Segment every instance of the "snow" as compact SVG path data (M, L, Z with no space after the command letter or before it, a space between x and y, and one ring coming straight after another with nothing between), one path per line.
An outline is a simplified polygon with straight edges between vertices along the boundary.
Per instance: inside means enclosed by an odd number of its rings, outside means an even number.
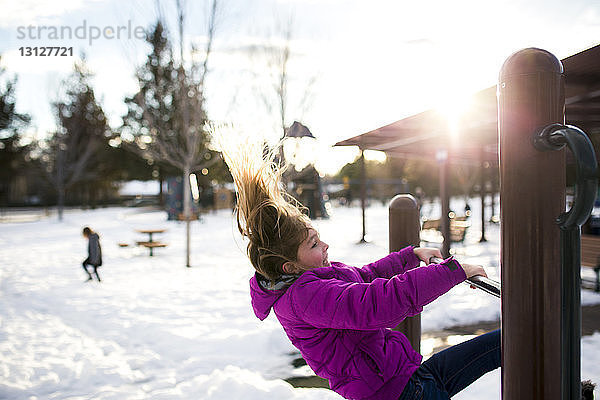
M326 389L294 389L281 378L311 373L307 368L294 369L290 364L295 351L273 315L260 323L249 306L248 282L253 272L244 254L245 244L240 238L230 210L204 215L201 222L192 222L192 268L185 268L185 224L166 220L166 213L141 209L109 208L88 211L69 210L61 223L54 216L42 217L33 222L0 224L0 398L29 399L340 399L338 395ZM368 244L356 245L361 234L360 209L333 207L331 219L315 221L322 238L330 244L330 258L358 266L387 255L388 227L387 207L373 204L367 211ZM428 331L458 325L499 319L500 303L498 299L471 289L466 284L458 286L424 309L422 318L423 330ZM456 246L458 260L485 265L490 277L499 278L499 230L495 225L487 229L488 242L480 245L477 216L473 218L465 244ZM87 245L80 232L87 224L100 234L104 263L100 271L103 282L84 282L85 275L81 268ZM582 378L600 382L600 333L582 338ZM494 370L454 398L463 400L500 398L500 372ZM167 228L166 232L153 237L170 245L156 250L150 258L147 249L131 246L138 240L146 240L146 236L134 231L143 228ZM600 294L582 290L582 299L587 304L600 303ZM477 204L472 203L473 213L477 215ZM119 247L117 243L129 243L129 247Z
M119 195L157 195L160 191L160 181L139 181L131 181L123 182L119 190Z

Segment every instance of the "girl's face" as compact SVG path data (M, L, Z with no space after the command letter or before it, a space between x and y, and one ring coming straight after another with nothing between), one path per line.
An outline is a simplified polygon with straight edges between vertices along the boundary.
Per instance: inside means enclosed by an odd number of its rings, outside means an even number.
M321 241L318 233L314 228L309 228L308 237L300 244L298 251L298 262L308 269L325 266L329 266L328 255L327 251L329 246L325 242Z
M320 240L318 233L315 229L309 227L308 237L299 245L298 252L297 261L286 268L286 272L293 273L297 273L306 270L330 265L327 251L329 246L324 242Z

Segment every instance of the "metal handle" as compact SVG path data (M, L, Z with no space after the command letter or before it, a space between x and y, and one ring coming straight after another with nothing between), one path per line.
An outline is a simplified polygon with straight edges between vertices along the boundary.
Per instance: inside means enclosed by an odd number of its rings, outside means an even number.
M470 284L482 290L499 298L501 297L501 283L496 281L480 275L477 275L465 280ZM429 263L439 264L443 262L444 260L437 257L432 257L429 259Z
M597 163L593 145L587 135L580 129L574 126L555 123L542 128L534 137L534 146L540 151L559 150L567 145L575 156L577 178L573 203L570 210L558 216L557 222L561 228L566 229L582 225L590 215L593 208L597 193Z

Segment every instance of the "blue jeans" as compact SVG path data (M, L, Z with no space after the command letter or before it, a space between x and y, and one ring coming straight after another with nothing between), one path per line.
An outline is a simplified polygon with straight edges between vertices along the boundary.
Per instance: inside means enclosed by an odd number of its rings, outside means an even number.
M444 350L434 355L422 364L413 375L398 400L447 400L468 386L484 374L501 366L501 345L500 330L495 330Z

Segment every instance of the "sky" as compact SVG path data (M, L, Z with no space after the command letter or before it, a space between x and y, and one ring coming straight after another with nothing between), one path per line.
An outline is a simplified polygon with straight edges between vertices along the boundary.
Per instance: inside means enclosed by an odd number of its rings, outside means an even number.
M407 2L380 0L222 0L206 89L208 115L214 121L230 124L247 136L275 140L279 137L278 118L273 111L272 87L274 82L267 60L259 49L282 44L285 27L291 26L287 123L297 120L308 126L317 140L304 140L286 145L288 152L297 153L297 163L314 162L321 173L334 173L358 154L355 148L331 148L334 143L431 108L457 112L470 94L494 85L503 62L512 53L527 46L543 48L563 58L598 44L600 36L600 3L588 0L556 1L526 1L504 0L485 2L472 0ZM122 99L136 92L135 69L144 62L149 49L138 32L146 30L162 14L175 35L174 14L175 0L163 0L159 7L156 0L67 0L50 2L29 0L0 0L0 65L8 71L2 78L17 76L17 109L34 117L27 136L41 139L55 128L56 122L50 103L61 97L61 83L84 51L89 69L94 73L92 84L113 128L117 128L126 109ZM187 0L185 50L193 43L200 47L206 40L206 2ZM73 48L73 56L28 57L21 54L19 47L61 46ZM63 38L49 38L50 27L63 32ZM66 37L68 29L75 33L78 27L80 39ZM109 32L108 37L91 38L98 31Z

